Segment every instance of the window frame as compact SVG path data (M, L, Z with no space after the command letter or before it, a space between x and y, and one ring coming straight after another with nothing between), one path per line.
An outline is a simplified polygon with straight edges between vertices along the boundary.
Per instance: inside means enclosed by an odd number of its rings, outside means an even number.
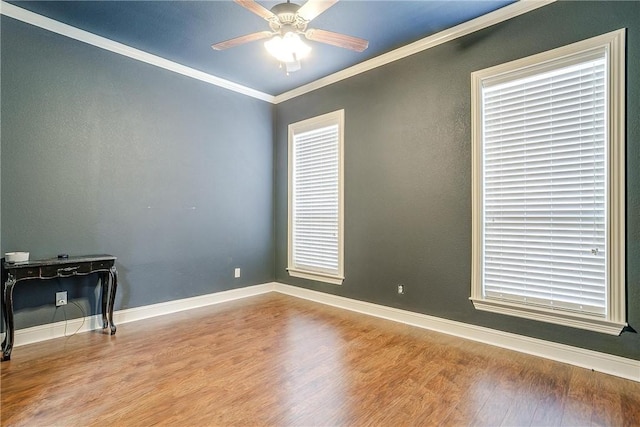
M545 52L471 73L472 167L472 256L471 301L476 309L610 334L618 336L626 325L625 230L625 78L625 28ZM607 88L608 96L605 116L608 123L606 138L607 197L606 202L608 264L606 268L607 280L607 312L604 317L551 309L488 298L484 295L483 280L484 213L483 172L483 125L482 96L483 82L508 81L547 71L555 64L559 69L587 54L602 49L606 51Z
M288 256L287 270L290 276L318 281L338 285L342 285L344 278L344 120L344 109L328 113L290 124L288 128L288 246L287 250ZM294 166L294 138L296 134L311 131L334 125L338 125L338 243L337 247L338 267L336 273L306 269L296 265L294 261L293 209L294 197L293 192Z

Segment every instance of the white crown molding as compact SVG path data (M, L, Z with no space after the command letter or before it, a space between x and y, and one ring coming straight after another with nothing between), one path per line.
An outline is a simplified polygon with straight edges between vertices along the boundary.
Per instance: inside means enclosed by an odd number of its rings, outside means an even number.
M281 94L274 96L174 62L111 40L37 14L0 0L0 15L4 15L53 32L118 54L223 88L274 104L283 102L312 91L398 60L507 20L557 1L555 0L520 0L515 3L479 17L374 58Z
M434 47L526 13L555 2L557 0L520 0L514 3L487 14L432 35L412 43L353 66L276 96L273 103L277 104L326 86L393 62L414 54Z
M117 325L167 314L235 300L271 292L276 292L311 301L405 324L503 348L569 364L640 382L640 361L528 337L427 315L333 295L275 282L262 284L167 302L118 311L114 313L114 320ZM60 337L77 332L84 332L101 328L101 314L83 318L17 330L15 334L15 347Z
M0 14L88 44L118 54L189 77L254 98L272 103L274 102L274 96L256 90L203 72L177 63L94 34L26 10L0 0Z

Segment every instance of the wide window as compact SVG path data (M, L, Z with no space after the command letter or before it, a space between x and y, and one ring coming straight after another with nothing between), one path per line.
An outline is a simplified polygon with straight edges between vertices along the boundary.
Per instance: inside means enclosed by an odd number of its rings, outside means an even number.
M291 276L317 280L334 284L341 284L344 278L343 267L343 151L344 109L289 125L289 205L288 246L288 271Z
M472 298L475 308L618 335L625 325L624 140L624 29L538 55L476 72L472 74L473 136L473 235Z

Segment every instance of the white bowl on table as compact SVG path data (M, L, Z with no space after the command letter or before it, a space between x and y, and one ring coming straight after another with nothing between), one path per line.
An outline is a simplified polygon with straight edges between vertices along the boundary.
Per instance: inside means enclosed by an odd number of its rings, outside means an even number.
M11 263L27 262L29 259L29 252L8 252L6 253L5 254L5 261Z

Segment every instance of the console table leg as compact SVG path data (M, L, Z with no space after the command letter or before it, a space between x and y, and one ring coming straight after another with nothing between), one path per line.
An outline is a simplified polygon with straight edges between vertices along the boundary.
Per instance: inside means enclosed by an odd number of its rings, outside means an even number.
M110 323L111 331L111 335L115 334L117 329L113 319L113 314L115 299L118 283L118 278L117 271L115 265L110 268L110 288L108 308L108 316Z
M14 339L14 328L15 330L13 312L13 289L16 283L15 279L10 273L7 280L4 284L4 308L3 312L6 325L6 332L4 340L2 344L2 361L10 360Z
M103 329L106 329L109 325L109 321L107 316L108 312L108 306L110 283L110 273L100 273L100 279L102 291L101 303L102 307L102 313Z

